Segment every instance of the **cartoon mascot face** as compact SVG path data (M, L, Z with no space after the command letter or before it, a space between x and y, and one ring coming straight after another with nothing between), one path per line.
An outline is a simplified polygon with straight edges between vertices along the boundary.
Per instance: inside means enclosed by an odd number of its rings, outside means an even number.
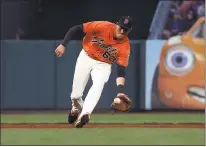
M159 95L162 103L167 106L171 108L196 109L205 109L205 74L204 70L205 66L204 46L205 46L204 40L205 32L205 17L198 19L196 23L191 27L189 31L182 36L178 36L170 38L164 45L160 57L158 85Z

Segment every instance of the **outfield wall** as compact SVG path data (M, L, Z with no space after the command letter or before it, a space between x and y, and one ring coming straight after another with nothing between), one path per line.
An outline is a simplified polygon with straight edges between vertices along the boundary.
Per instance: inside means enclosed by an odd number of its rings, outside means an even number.
M73 41L68 44L66 53L61 57L56 57L54 53L55 48L60 44L60 41L53 40L49 41L41 40L36 41L32 40L23 40L19 41L11 40L5 40L1 42L1 109L64 109L71 108L71 103L70 96L75 65L78 55L81 50L82 46L80 41ZM161 49L165 41L133 41L131 43L131 50L130 63L127 70L126 93L132 98L133 104L132 108L136 110L149 110L153 109L152 104L153 95L152 90L154 87L155 70L159 62L159 56L161 52ZM101 98L96 108L96 109L106 109L110 106L117 91L116 86L116 64L112 68L111 76L103 91ZM91 81L90 79L84 94L84 98L91 85ZM160 108L166 108L165 106Z
M51 108L58 109L71 107L70 95L72 86L73 75L76 61L78 55L81 50L81 41L73 41L69 43L65 55L61 57L55 57L54 51L57 45L59 45L60 41L14 41L10 40L8 41L2 41L1 56L2 56L1 85L1 104L2 108ZM131 43L132 52L127 74L126 90L132 99L134 108L144 109L144 99L140 99L144 97L144 87L141 87L144 77L144 73L141 69L144 65L144 59L142 59L145 51L143 47L145 42L133 41ZM109 81L106 85L100 100L96 108L107 108L111 105L113 98L116 94L117 90L115 81L116 77L116 66L113 66L113 70ZM91 85L91 80L90 80L85 92L86 93Z

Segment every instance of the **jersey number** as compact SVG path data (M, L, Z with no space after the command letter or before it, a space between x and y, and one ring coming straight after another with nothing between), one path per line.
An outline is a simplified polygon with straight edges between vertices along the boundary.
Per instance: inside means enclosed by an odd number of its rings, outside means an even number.
M102 54L105 59L109 59L112 63L113 62L117 59L113 56L111 56L109 52L106 51Z

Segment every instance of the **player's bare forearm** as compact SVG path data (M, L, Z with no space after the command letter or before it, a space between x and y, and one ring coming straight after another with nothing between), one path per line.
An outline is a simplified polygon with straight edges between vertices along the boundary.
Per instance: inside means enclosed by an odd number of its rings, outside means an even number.
M116 82L117 86L120 85L124 85L125 83L125 78L123 77L117 77Z

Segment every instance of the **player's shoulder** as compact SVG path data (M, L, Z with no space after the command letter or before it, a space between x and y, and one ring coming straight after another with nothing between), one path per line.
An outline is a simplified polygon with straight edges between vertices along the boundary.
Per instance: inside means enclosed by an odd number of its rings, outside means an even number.
M109 21L103 20L93 20L95 21L90 21L93 22L101 23L108 24L115 24Z
M105 27L109 27L114 25L114 23L107 21L96 21L97 23Z
M100 24L109 25L113 25L114 23L108 21L102 20L103 21L97 20L93 20L95 21L90 21L85 23L93 23Z
M115 24L113 23L108 21L104 21L97 20L93 21L90 21L82 24L85 25L90 24L94 26L102 28L107 29L113 26Z
M113 25L115 24L109 21L103 21L105 25Z

